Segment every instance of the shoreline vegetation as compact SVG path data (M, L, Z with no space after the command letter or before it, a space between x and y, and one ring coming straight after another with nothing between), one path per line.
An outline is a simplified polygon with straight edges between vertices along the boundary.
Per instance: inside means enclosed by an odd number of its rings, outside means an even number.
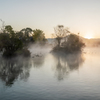
M25 28L19 31L20 32L15 32L12 27L11 25L8 25L4 27L0 33L0 52L2 52L2 56L5 57L11 57L18 56L29 57L31 56L31 52L29 51L28 47L30 44L34 44L38 42L39 44L43 46L43 45L47 44L47 38L46 40L45 35L43 31L39 29L32 30L31 28ZM54 32L56 32L51 36L53 37L55 41L54 46L52 50L52 52L56 52L60 51L66 53L71 53L79 51L83 51L81 50L83 49L85 45L78 34L77 35L70 32L68 28L66 28L62 25L58 25L58 26L54 28Z
M55 29L55 34L53 34L53 37L55 37L56 43L56 44L53 49L54 52L60 51L66 53L73 53L77 52L82 51L82 50L85 46L85 43L84 43L79 35L79 33L77 34L71 33L68 28L64 28L64 26L62 25L58 25Z
M8 25L6 26L5 27L0 34L0 52L2 52L2 56L5 57L21 56L28 57L31 55L30 51L28 50L28 46L29 44L33 44L38 42L43 45L44 44L45 44L47 40L46 41L45 35L42 30L38 29L33 30L30 28L25 28L18 32L15 32L12 27L13 26Z

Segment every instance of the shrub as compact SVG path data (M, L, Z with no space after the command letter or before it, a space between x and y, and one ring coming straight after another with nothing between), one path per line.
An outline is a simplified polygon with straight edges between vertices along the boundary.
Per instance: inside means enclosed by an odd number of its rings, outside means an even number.
M65 44L64 48L68 51L70 52L82 50L82 49L85 45L82 41L79 36L74 34L70 34L68 37L67 42L65 42Z

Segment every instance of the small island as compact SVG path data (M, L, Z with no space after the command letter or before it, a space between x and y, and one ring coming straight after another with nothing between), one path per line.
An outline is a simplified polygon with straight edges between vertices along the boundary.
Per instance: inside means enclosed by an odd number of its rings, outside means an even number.
M71 33L68 28L64 28L64 26L62 25L58 25L55 29L55 34L53 34L53 38L54 37L56 41L56 45L53 47L53 51L55 52L60 51L66 53L73 53L77 52L82 51L82 50L85 46L85 43L81 40L83 39L79 36L79 32L78 34Z

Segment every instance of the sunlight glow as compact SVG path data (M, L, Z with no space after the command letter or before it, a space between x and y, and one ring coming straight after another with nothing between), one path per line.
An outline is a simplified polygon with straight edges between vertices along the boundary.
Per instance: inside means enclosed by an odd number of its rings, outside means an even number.
M93 32L87 32L85 36L83 37L88 39L95 38L93 36Z
M85 36L85 38L90 39L94 37L90 36L87 36L89 35Z

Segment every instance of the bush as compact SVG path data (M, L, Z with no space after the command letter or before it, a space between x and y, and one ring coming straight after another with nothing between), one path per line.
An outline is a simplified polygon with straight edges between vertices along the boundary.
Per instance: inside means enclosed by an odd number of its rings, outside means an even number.
M79 51L82 50L82 49L85 45L80 38L80 37L74 34L70 34L68 37L67 43L66 41L64 48L68 51L71 52L75 51Z

